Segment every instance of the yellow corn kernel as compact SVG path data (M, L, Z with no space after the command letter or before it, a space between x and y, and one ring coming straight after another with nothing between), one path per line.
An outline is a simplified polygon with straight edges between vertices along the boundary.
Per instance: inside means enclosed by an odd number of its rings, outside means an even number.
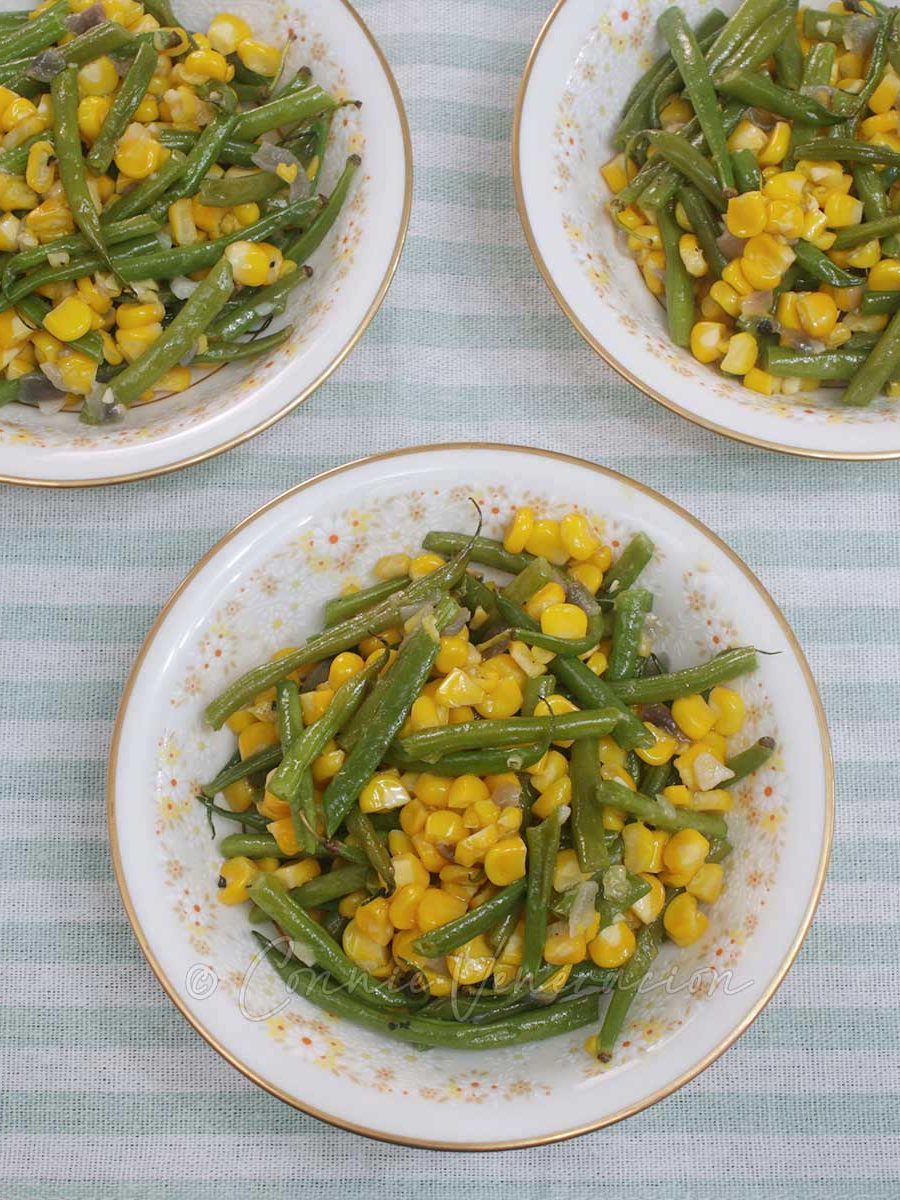
M687 99L681 96L674 96L663 105L659 113L662 128L667 130L680 128L694 116L694 108Z
M792 203L799 203L807 183L807 178L801 172L794 170L780 172L767 179L763 185L763 194L770 201L778 201Z
M694 791L691 798L691 808L697 811L703 811L726 812L731 810L733 806L733 800L730 792L723 788Z
M691 233L684 233L679 240L679 255L688 274L695 278L701 278L708 272L708 265L696 236Z
M650 891L631 906L631 912L644 924L651 924L662 910L665 904L666 895L665 888L656 875L642 873L641 878L650 885Z
M568 926L566 922L558 922L548 928L543 950L543 957L546 962L555 965L573 964L583 961L587 955L587 947L584 935L577 934L573 935L569 933Z
M623 862L627 870L634 874L639 874L644 872L655 873L661 869L666 835L659 836L660 831L653 832L641 822L632 821L624 826L622 833L624 848Z
M244 729L238 736L238 746L242 761L261 750L277 744L279 740L277 728L272 723L258 721Z
M0 219L0 252L11 252L19 249L19 237L21 230L21 220L11 213L5 213Z
M704 861L709 851L710 843L701 833L693 829L683 829L673 834L668 840L663 850L663 862L667 871L691 877Z
M577 562L569 568L569 574L592 594L596 594L603 582L603 572L595 564L587 562Z
M425 887L418 884L408 884L396 890L391 898L388 911L389 919L394 928L402 930L410 930L415 928L418 908L425 891Z
M687 885L687 892L697 899L709 904L715 903L721 893L724 877L723 867L717 863L705 863L695 872Z
M629 180L629 175L627 161L625 155L620 153L600 167L600 173L612 193L616 194L624 188Z
M165 314L164 306L158 302L151 302L147 303L126 303L119 305L116 311L116 319L118 327L122 329L133 329L161 321Z
M42 328L34 333L31 340L33 345L38 363L55 362L62 348L62 343Z
M273 820L277 820L290 815L290 807L288 803L267 790L264 795L262 802L258 803L258 808L261 814Z
M241 41L251 37L252 31L249 25L240 17L230 13L222 13L215 15L208 28L207 35L211 47L221 55L230 55L235 53L238 45Z
M472 866L477 862L482 861L487 853L500 839L498 830L495 825L490 825L474 832L457 843L454 856L457 863L463 866Z
M749 238L764 231L767 219L767 207L762 192L754 190L729 198L725 219L726 227L735 236L741 238Z
M664 927L670 938L679 946L683 947L691 944L703 934L708 925L708 917L698 909L696 898L688 893L683 893L674 897L667 906L663 918Z
M881 245L878 239L872 239L845 252L844 265L859 269L867 269L873 267L881 259Z
M24 97L16 96L12 102L2 108L0 115L0 128L8 132L13 130L18 125L37 115L38 110L30 100Z
M329 686L336 689L343 683L355 676L364 669L365 664L362 657L354 652L345 651L338 654L333 660L329 668L328 677Z
M693 740L697 740L705 737L713 727L716 719L716 715L700 694L677 698L671 706L673 718L685 735Z
M434 808L449 807L448 802L450 789L452 782L450 778L422 772L411 786L416 798L424 806Z
M133 122L127 128L116 144L114 160L120 172L131 179L143 180L155 172L168 156L169 152L155 139L143 125Z
M412 835L411 840L416 854L426 869L431 873L438 873L446 864L449 847L446 854L443 848L431 843L425 838L424 833Z
M453 670L465 667L469 659L469 644L464 637L457 635L441 636L438 654L435 660L435 668L438 673L448 676Z
M573 559L578 563L586 563L600 548L600 542L593 532L589 521L584 515L574 512L570 512L560 520L560 537L564 548L569 559Z
M535 517L533 509L526 507L516 509L514 517L507 527L503 542L504 548L511 553L522 553L533 529Z
M521 707L523 700L521 688L515 679L508 677L500 679L493 691L489 692L483 701L474 707L481 716L491 719L503 719L515 715Z
M238 223L241 228L245 228L260 219L260 211L259 206L255 203L251 202L235 206L231 210Z
M383 812L402 807L410 802L410 795L397 776L385 773L373 775L363 787L360 793L359 805L361 810L366 813Z
M192 203L190 198L181 198L168 207L168 218L173 240L176 245L186 245L195 243L199 240L198 231L194 221Z
M334 694L328 687L311 692L305 692L300 695L301 710L305 726L311 725L322 716L329 707Z
M729 150L749 149L756 153L760 152L766 144L767 138L765 131L747 119L742 119L735 128L728 139L728 146Z
M576 605L568 603L550 605L542 611L540 619L542 632L548 635L561 638L576 639L584 637L588 627L588 618L584 610Z
M859 127L861 133L865 139L870 139L875 135L887 133L897 134L898 128L898 112L892 109L883 113L874 115L862 121Z
M720 363L721 369L729 374L744 375L752 369L755 365L758 353L758 344L754 336L747 331L733 334L729 340L727 352Z
M280 867L274 871L274 875L286 889L297 888L317 877L321 874L321 866L315 858L309 857L293 863Z
M558 521L545 518L535 519L530 533L526 541L526 549L529 553L546 558L555 565L560 566L564 564L568 556L561 535L560 525Z
M642 276L649 291L656 296L661 296L665 289L665 255L660 249L646 255L641 270Z
M116 341L119 349L127 362L132 363L143 354L162 334L162 325L157 322L133 328L117 330Z
M245 241L235 241L225 248L225 254L232 266L235 282L248 286L262 286L273 282L277 279L283 256L278 248L267 243L256 243Z
M68 297L47 313L42 322L44 327L55 337L66 342L77 340L91 329L91 310L84 302L73 295Z
M326 785L339 772L345 760L345 752L337 747L334 743L330 743L312 763L311 769L314 782L319 785Z
M900 290L900 259L890 258L885 258L871 268L868 278L868 287L874 291L889 291Z
M366 901L368 897L368 893L362 890L359 890L348 894L341 898L338 904L338 910L340 915L348 919L352 919L360 905Z
M797 315L802 328L811 336L824 339L829 335L837 322L838 316L837 306L832 296L821 292L798 294L797 305Z
M787 291L780 294L776 308L776 316L781 326L787 329L797 330L801 328L799 317L797 311L798 293Z
M170 121L177 127L192 129L197 128L202 122L207 123L210 116L210 109L195 93L190 87L182 83L175 87L167 89L159 102L160 114L163 119Z
M830 193L825 201L824 208L827 225L833 229L853 226L861 223L863 216L863 205L861 200L845 194Z
M25 218L28 230L44 243L73 232L75 227L71 212L63 200L51 194L43 202L36 207L37 197L25 184L23 180L18 180L19 186L0 186L0 205L6 210L32 208Z
M741 295L728 283L721 279L715 281L710 288L709 295L718 306L729 316L736 317L741 313Z
M510 836L500 839L485 854L484 865L485 872L490 882L498 886L504 886L524 877L526 872L526 844L520 836Z
M355 916L345 928L342 937L343 950L351 960L368 973L378 978L386 978L391 969L391 956L387 945L380 944L364 934L358 925Z
M591 959L599 967L612 969L622 966L633 956L636 946L635 934L624 921L617 921L600 930L587 947Z
M89 356L74 350L66 350L60 354L57 360L57 366L60 371L62 384L67 392L82 396L89 393L95 382L98 364Z
M281 852L289 857L294 857L300 855L300 848L297 841L292 817L288 815L271 822L266 826L267 830L274 838Z
M407 554L398 553L384 556L378 559L374 566L373 573L378 580L387 580L402 577L408 575L411 560Z
M387 946L393 938L394 929L389 916L389 903L385 897L376 897L357 908L354 919L360 932L378 945Z
M223 794L230 809L235 812L245 812L254 801L256 793L251 783L246 779L241 779L230 785L223 790Z
M761 369L754 367L743 376L743 386L760 394L771 395L776 392L779 381L775 376Z
M886 326L889 319L887 314L874 314L870 315L848 314L845 319L844 324L854 332L881 332Z
M466 835L466 828L459 813L448 809L436 809L428 814L425 824L423 836L430 842L434 844L443 844L454 845Z
M446 560L440 554L429 552L417 556L410 561L408 572L410 580L417 580L425 577L441 567Z
M799 238L803 233L805 222L804 212L800 205L792 201L778 200L769 200L767 211L767 220L765 232L772 234L777 234L789 238Z
M195 85L211 80L218 82L228 82L234 77L234 66L220 53L212 49L206 50L202 49L190 52L181 63L180 76L184 82Z
M483 935L479 935L457 948L446 957L447 970L457 985L461 986L477 984L487 979L494 972L495 961L492 951Z
M563 604L565 600L565 593L563 587L554 581L546 584L533 594L525 604L525 608L531 618L539 621L543 611L552 605Z
M448 708L458 708L483 703L486 697L486 692L479 682L466 673L454 667L436 689L435 697L440 703Z
M78 71L78 89L81 96L108 96L115 92L119 83L119 75L113 62L109 57L104 55L88 63Z
M719 322L709 321L702 321L694 324L691 331L690 340L690 346L692 354L699 362L706 363L714 362L723 355L728 343L728 331L725 325Z
M228 905L239 904L249 900L248 889L260 873L257 864L242 855L223 862L219 872L217 897L220 903Z
M421 695L413 702L408 719L404 727L404 733L412 733L439 726L447 723L447 710L445 706L436 704L430 696Z
M465 810L477 802L489 799L490 794L487 784L475 775L462 775L452 780L446 792L446 804L448 808L456 810Z
M413 851L409 850L399 854L391 855L396 887L400 888L408 884L417 884L425 888L429 885L430 879L429 873Z
M787 121L778 121L768 135L765 145L758 154L758 161L761 166L774 165L780 164L784 159L790 146L791 134L791 127Z
M715 722L713 727L717 733L727 737L740 732L746 718L746 707L742 697L735 690L722 686L718 686L713 688L710 694L708 703L715 717Z
M32 331L28 325L20 319L14 309L7 309L0 314L0 350L9 350L28 339Z
M427 932L462 916L467 910L466 902L439 888L426 887L418 906L417 915L418 926L423 932Z
M29 188L41 195L46 194L56 181L55 152L52 142L46 140L42 140L33 144L29 151L25 174L25 180Z
M252 37L244 37L237 43L236 52L242 64L249 70L267 77L273 77L277 72L280 64L281 56L279 50L274 47Z
M678 749L678 744L674 737L648 722L644 722L645 726L653 735L655 740L653 746L637 748L636 753L640 759L650 765L660 765L669 762Z
M886 113L893 108L900 92L900 79L890 66L869 99L868 106L873 113L880 114Z
M747 279L744 273L742 259L734 259L723 269L722 279L733 288L740 296L749 295L753 290L753 286Z

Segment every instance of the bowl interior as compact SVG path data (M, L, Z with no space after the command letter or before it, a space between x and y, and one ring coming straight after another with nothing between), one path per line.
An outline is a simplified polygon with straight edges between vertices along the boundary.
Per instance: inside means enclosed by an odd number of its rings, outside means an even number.
M274 353L216 370L186 390L131 409L119 423L94 429L79 422L77 414L46 415L21 405L9 405L0 412L0 477L25 482L96 482L151 474L221 450L266 426L315 388L340 361L364 329L384 293L400 252L407 219L411 171L405 116L388 67L364 26L346 0L316 0L259 6L247 0L237 0L231 10L245 18L259 37L279 45L293 35L289 66L309 65L317 82L343 99L360 98L363 107L345 106L335 116L320 189L329 193L349 154L359 153L363 160L340 216L310 261L314 277L291 292L287 313L276 324L292 324L294 333ZM200 0L192 6L191 28L204 31L219 8L210 0Z
M692 1074L730 1043L774 990L805 931L824 870L831 814L827 735L807 669L786 625L746 568L681 511L614 474L539 452L476 447L401 453L332 472L285 495L216 546L165 613L142 653L125 694L110 766L111 833L120 883L139 937L165 987L197 1028L240 1069L291 1102L336 1122L389 1138L428 1144L481 1146L545 1140L599 1124L647 1104ZM720 648L749 641L772 653L741 686L750 718L739 745L765 734L777 737L780 749L767 770L738 788L729 824L735 848L707 936L684 952L665 949L612 1067L601 1067L581 1048L590 1029L545 1043L497 1052L416 1051L334 1018L285 993L266 963L257 966L244 911L216 903L217 851L193 792L231 755L233 734L210 731L201 720L204 705L238 673L319 627L322 602L349 580L367 581L373 562L387 550L414 551L428 528L468 529L474 521L470 497L479 499L490 534L499 532L513 507L526 502L557 516L575 505L603 524L615 544L644 528L659 548L647 578L654 594L658 646L675 667L705 659Z
M539 38L524 80L516 134L515 161L521 213L532 248L551 290L585 338L621 373L664 404L710 428L777 449L836 457L900 455L900 405L884 396L862 410L842 408L837 390L825 389L792 397L759 395L699 362L668 340L663 306L648 292L636 264L606 209L610 193L598 170L615 152L611 140L629 89L665 48L655 22L669 0L642 0L635 4L597 6L589 0L561 0ZM693 26L709 9L708 3L690 0L682 7ZM727 14L737 6L734 0L720 6Z

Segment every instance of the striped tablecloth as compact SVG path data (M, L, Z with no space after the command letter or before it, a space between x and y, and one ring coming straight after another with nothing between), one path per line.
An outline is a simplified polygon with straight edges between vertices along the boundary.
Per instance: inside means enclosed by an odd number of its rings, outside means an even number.
M619 379L580 341L541 283L521 235L511 188L509 134L517 82L548 0L364 0L360 7L396 69L413 132L416 179L411 232L395 283L379 316L349 360L304 407L255 440L205 465L145 483L72 494L6 488L0 506L0 700L1 744L0 985L0 1200L181 1200L248 1200L284 1196L404 1200L607 1196L628 1200L665 1194L695 1200L894 1200L900 1190L900 1021L897 900L900 632L900 465L809 462L740 447L674 417ZM159 608L184 573L233 523L296 481L349 459L409 444L471 438L554 448L617 468L684 504L732 545L768 585L801 638L823 691L838 759L838 839L823 905L795 968L763 1016L726 1056L678 1094L622 1125L558 1146L504 1154L455 1156L385 1146L325 1126L278 1103L238 1075L192 1032L161 991L137 949L113 883L104 816L104 763L117 697L130 662Z

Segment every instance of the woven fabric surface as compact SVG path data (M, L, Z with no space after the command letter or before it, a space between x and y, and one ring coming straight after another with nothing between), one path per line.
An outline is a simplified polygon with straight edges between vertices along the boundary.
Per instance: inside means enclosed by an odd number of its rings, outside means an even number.
M0 768L0 1080L0 1200L257 1200L290 1197L480 1200L492 1196L641 1199L660 1194L703 1200L886 1200L897 1196L900 1173L900 911L897 904L898 801L900 618L899 465L808 462L740 446L693 426L647 399L603 364L570 327L538 276L519 227L510 177L510 127L519 77L548 0L365 0L359 7L394 66L412 125L416 178L412 222L400 269L382 310L350 358L308 403L271 430L212 462L164 478L115 488L62 493L6 488L0 513L0 735L4 751ZM393 1147L330 1128L283 1105L244 1080L195 1035L163 994L138 950L113 882L105 825L104 769L116 702L130 663L161 604L195 561L237 521L288 486L341 462L407 444L473 439L526 444L567 452L620 470L683 504L732 545L772 592L800 637L822 690L837 757L838 817L834 858L820 911L799 959L768 1009L730 1052L681 1092L619 1126L560 1145L495 1155L457 1156Z

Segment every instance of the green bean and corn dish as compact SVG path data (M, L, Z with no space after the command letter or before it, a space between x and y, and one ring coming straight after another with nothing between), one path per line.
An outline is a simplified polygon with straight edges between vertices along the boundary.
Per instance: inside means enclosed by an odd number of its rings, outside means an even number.
M193 370L270 353L291 335L290 325L268 334L266 328L313 272L306 262L323 241L345 202L361 159L350 154L328 197L318 193L332 125L347 101L320 88L306 67L290 72L285 65L292 38L278 48L257 38L245 20L228 12L216 14L205 33L187 31L177 21L168 0L50 0L31 11L0 14L0 404L17 401L51 412L78 409L84 422L97 424L119 417L133 404L190 387Z
M613 196L610 207L651 293L665 305L670 340L757 393L792 395L821 387L841 386L843 404L864 407L881 394L900 396L900 12L872 0L846 0L818 10L779 0L744 0L729 19L714 9L692 30L679 7L667 8L657 22L668 50L632 88L613 139L619 152L600 171Z
M755 650L728 648L704 664L669 673L653 653L648 621L654 596L638 581L655 548L640 532L615 556L580 512L552 521L523 506L516 511L503 540L432 530L417 557L391 552L377 562L371 587L351 587L325 605L323 631L247 672L207 707L207 722L235 733L238 747L218 775L197 793L212 822L223 817L243 827L222 839L217 895L223 904L245 904L251 925L275 924L278 936L253 931L262 951L290 988L331 1012L417 1045L486 1049L540 1039L594 1024L587 1049L607 1062L635 996L664 939L684 948L702 936L724 880L732 786L768 761L775 746L770 738L744 744L745 703L728 682L757 668ZM489 582L473 563L507 582Z

